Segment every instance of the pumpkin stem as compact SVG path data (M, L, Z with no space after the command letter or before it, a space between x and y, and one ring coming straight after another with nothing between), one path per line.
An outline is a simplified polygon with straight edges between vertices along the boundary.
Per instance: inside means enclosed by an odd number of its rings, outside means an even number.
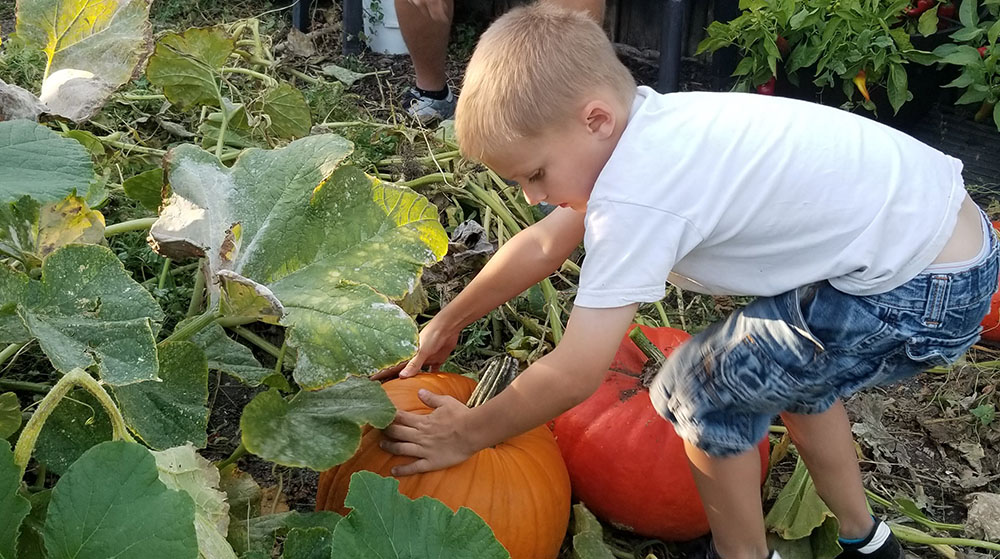
M629 337L648 359L653 361L658 368L665 362L666 358L663 352L654 344L648 338L638 325L630 331Z
M470 408L480 405L496 395L508 386L517 375L519 363L517 359L509 355L502 355L490 359L485 368L477 385L467 403Z

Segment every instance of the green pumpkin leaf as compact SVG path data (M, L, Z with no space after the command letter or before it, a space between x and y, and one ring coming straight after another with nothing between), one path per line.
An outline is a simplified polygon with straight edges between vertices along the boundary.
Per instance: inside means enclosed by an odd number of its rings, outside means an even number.
M195 506L189 494L168 489L159 479L155 460L148 450L135 443L115 441L102 443L90 449L72 466L54 487L44 530L44 540L50 559L105 559L112 556L118 559L198 559L198 544L195 529Z
M334 532L332 557L379 557L387 559L410 557L447 557L453 559L509 559L509 554L497 540L487 524L470 509L463 507L454 513L439 501L426 496L413 501L398 492L399 480L381 477L371 472L362 471L352 474L350 488L344 504L353 509L337 526Z
M45 422L36 444L34 457L56 475L63 475L75 461L93 446L112 439L112 429L110 421L102 406L88 390L78 389L62 400Z
M379 384L357 377L352 377L333 386L315 391L300 391L287 401L275 390L261 393L245 406L240 422L243 443L249 451L269 461L288 466L309 468L322 471L345 461L356 452L360 444L361 426L368 423L379 429L389 425L396 411Z
M321 527L289 530L283 545L283 559L330 559L332 555L332 543L333 535L331 531Z
M270 130L276 135L282 138L292 139L308 135L312 126L311 111L302 92L287 82L282 82L277 86L265 92L260 110L269 117L271 123Z
M9 343L37 338L40 346L57 370L66 373L75 368L97 367L103 381L113 385L123 385L156 378L157 370L154 329L163 318L162 311L149 293L126 272L120 260L107 247L92 245L68 245L57 250L43 260L41 281L27 281L26 276L0 265L0 301L14 302L17 314L22 319L23 331L18 333L12 324L0 311L0 335L22 339L1 340Z
M594 515L582 503L573 505L573 553L574 559L614 559L614 555L604 542L603 527Z
M408 189L377 183L352 166L333 171L352 148L346 140L334 135L316 135L294 141L285 148L271 151L249 150L230 168L223 167L213 155L192 146L177 147L168 157L168 175L174 193L151 232L157 252L172 258L207 255L218 288L211 295L228 315L290 325L288 344L299 350L294 375L299 384L310 389L332 385L352 374L369 374L408 358L416 349L416 326L392 301L413 290L422 267L442 258L448 242L435 209L425 198Z
M145 208L151 211L157 211L161 203L162 190L164 189L164 183L163 170L160 168L155 168L141 173L125 180L122 184L125 194L130 198L137 201Z
M236 559L237 555L226 540L229 524L229 505L226 501L226 494L219 490L220 476L219 470L210 462L196 453L194 447L187 445L152 453L159 470L159 479L168 488L187 493L195 504L195 525L200 556L205 559Z
M132 79L137 67L149 55L152 32L148 16L150 3L145 0L49 0L32 2L18 1L16 33L28 44L39 48L45 53L48 62L40 98L52 112L79 121L88 119L98 112L113 91Z
M205 354L197 345L188 341L162 343L158 348L159 370L160 381L152 380L115 387L114 391L127 424L149 447L156 449L163 449L191 443L202 449L207 443L206 431L209 417L208 402L208 370Z
M782 556L810 559L832 559L840 553L841 548L837 540L839 529L839 524L836 518L819 496L805 465L800 458L794 472L765 518L765 526L777 537L772 539L772 547L778 549Z
M20 535L18 540L17 559L47 559L44 547L44 543L42 534L48 505L51 497L51 490L47 489L28 495L31 508L29 515L23 521Z
M248 347L230 338L226 333L223 327L217 324L213 324L196 333L190 341L197 344L204 352L206 356L208 369L222 371L236 378L248 386L255 387L261 384L265 378L271 375L274 371L261 365ZM177 329L182 327L193 319L186 319L177 325Z
M72 243L91 244L101 244L104 240L105 222L102 213L90 209L84 199L71 194L60 201L50 202L41 206L28 196L9 204L0 204L0 252L19 260L25 269L37 268L43 258L58 248Z
M0 439L0 559L17 559L16 546L22 522L31 510L31 504L19 492L21 481L20 470L13 460L13 453L8 442Z
M13 201L27 195L41 202L59 200L64 198L75 190L85 188L94 176L93 163L87 150L77 141L60 135L45 127L26 120L0 122L0 201Z
M17 396L14 392L7 392L0 395L0 439L5 439L16 432L20 427L22 419L20 406Z
M187 29L183 34L169 33L160 38L150 59L146 71L147 77L151 83L162 88L166 98L180 109L188 109L198 105L220 106L220 80L221 70L235 46L232 38L220 27Z

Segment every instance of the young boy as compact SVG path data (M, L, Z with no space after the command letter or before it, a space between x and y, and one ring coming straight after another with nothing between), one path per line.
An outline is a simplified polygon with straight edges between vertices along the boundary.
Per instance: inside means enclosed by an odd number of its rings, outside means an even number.
M824 500L839 520L843 557L902 558L902 550L885 524L869 515L848 420L841 399L860 389L909 377L928 367L954 362L976 340L998 278L998 245L991 228L964 190L960 162L886 126L841 110L795 100L737 93L680 93L661 95L635 84L599 27L583 15L540 4L516 9L501 17L483 36L468 67L455 125L462 150L520 185L530 203L544 201L560 208L504 245L462 293L422 329L419 351L399 374L406 377L445 360L462 328L556 270L582 239L586 253L574 306L561 344L522 373L508 389L475 410L450 397L426 393L420 397L436 411L426 416L402 412L385 432L387 451L417 458L393 473L405 475L451 466L479 450L546 422L585 399L598 387L639 303L660 300L667 281L701 293L751 295L759 298L674 351L650 388L652 403L682 437L713 533L713 555L727 559L767 558L755 442L764 437L772 417L780 413Z

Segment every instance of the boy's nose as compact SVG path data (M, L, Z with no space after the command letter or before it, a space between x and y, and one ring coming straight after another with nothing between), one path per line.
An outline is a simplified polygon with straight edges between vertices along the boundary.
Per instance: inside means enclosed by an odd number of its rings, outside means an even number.
M544 200L545 196L540 192L542 191L536 189L530 190L526 187L522 187L522 191L524 194L525 198L530 205L535 205Z

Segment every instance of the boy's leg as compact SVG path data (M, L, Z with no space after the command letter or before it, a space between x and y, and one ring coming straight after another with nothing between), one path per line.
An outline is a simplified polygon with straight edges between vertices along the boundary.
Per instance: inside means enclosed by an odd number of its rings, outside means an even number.
M760 457L756 446L741 454L724 457L712 457L692 444L685 441L685 447L695 481L711 528L714 546L723 559L763 559L768 556L760 491Z
M869 512L849 421L842 402L838 399L829 409L821 413L807 415L784 412L781 416L798 451L809 471L818 493L840 522L840 537L849 540L861 539L868 535L874 522Z
M453 13L453 1L447 0L449 21L442 22L431 19L425 11L412 4L407 0L394 0L401 33L410 54L416 76L416 87L428 91L440 91L446 87L446 75L445 70L451 22L450 17Z

